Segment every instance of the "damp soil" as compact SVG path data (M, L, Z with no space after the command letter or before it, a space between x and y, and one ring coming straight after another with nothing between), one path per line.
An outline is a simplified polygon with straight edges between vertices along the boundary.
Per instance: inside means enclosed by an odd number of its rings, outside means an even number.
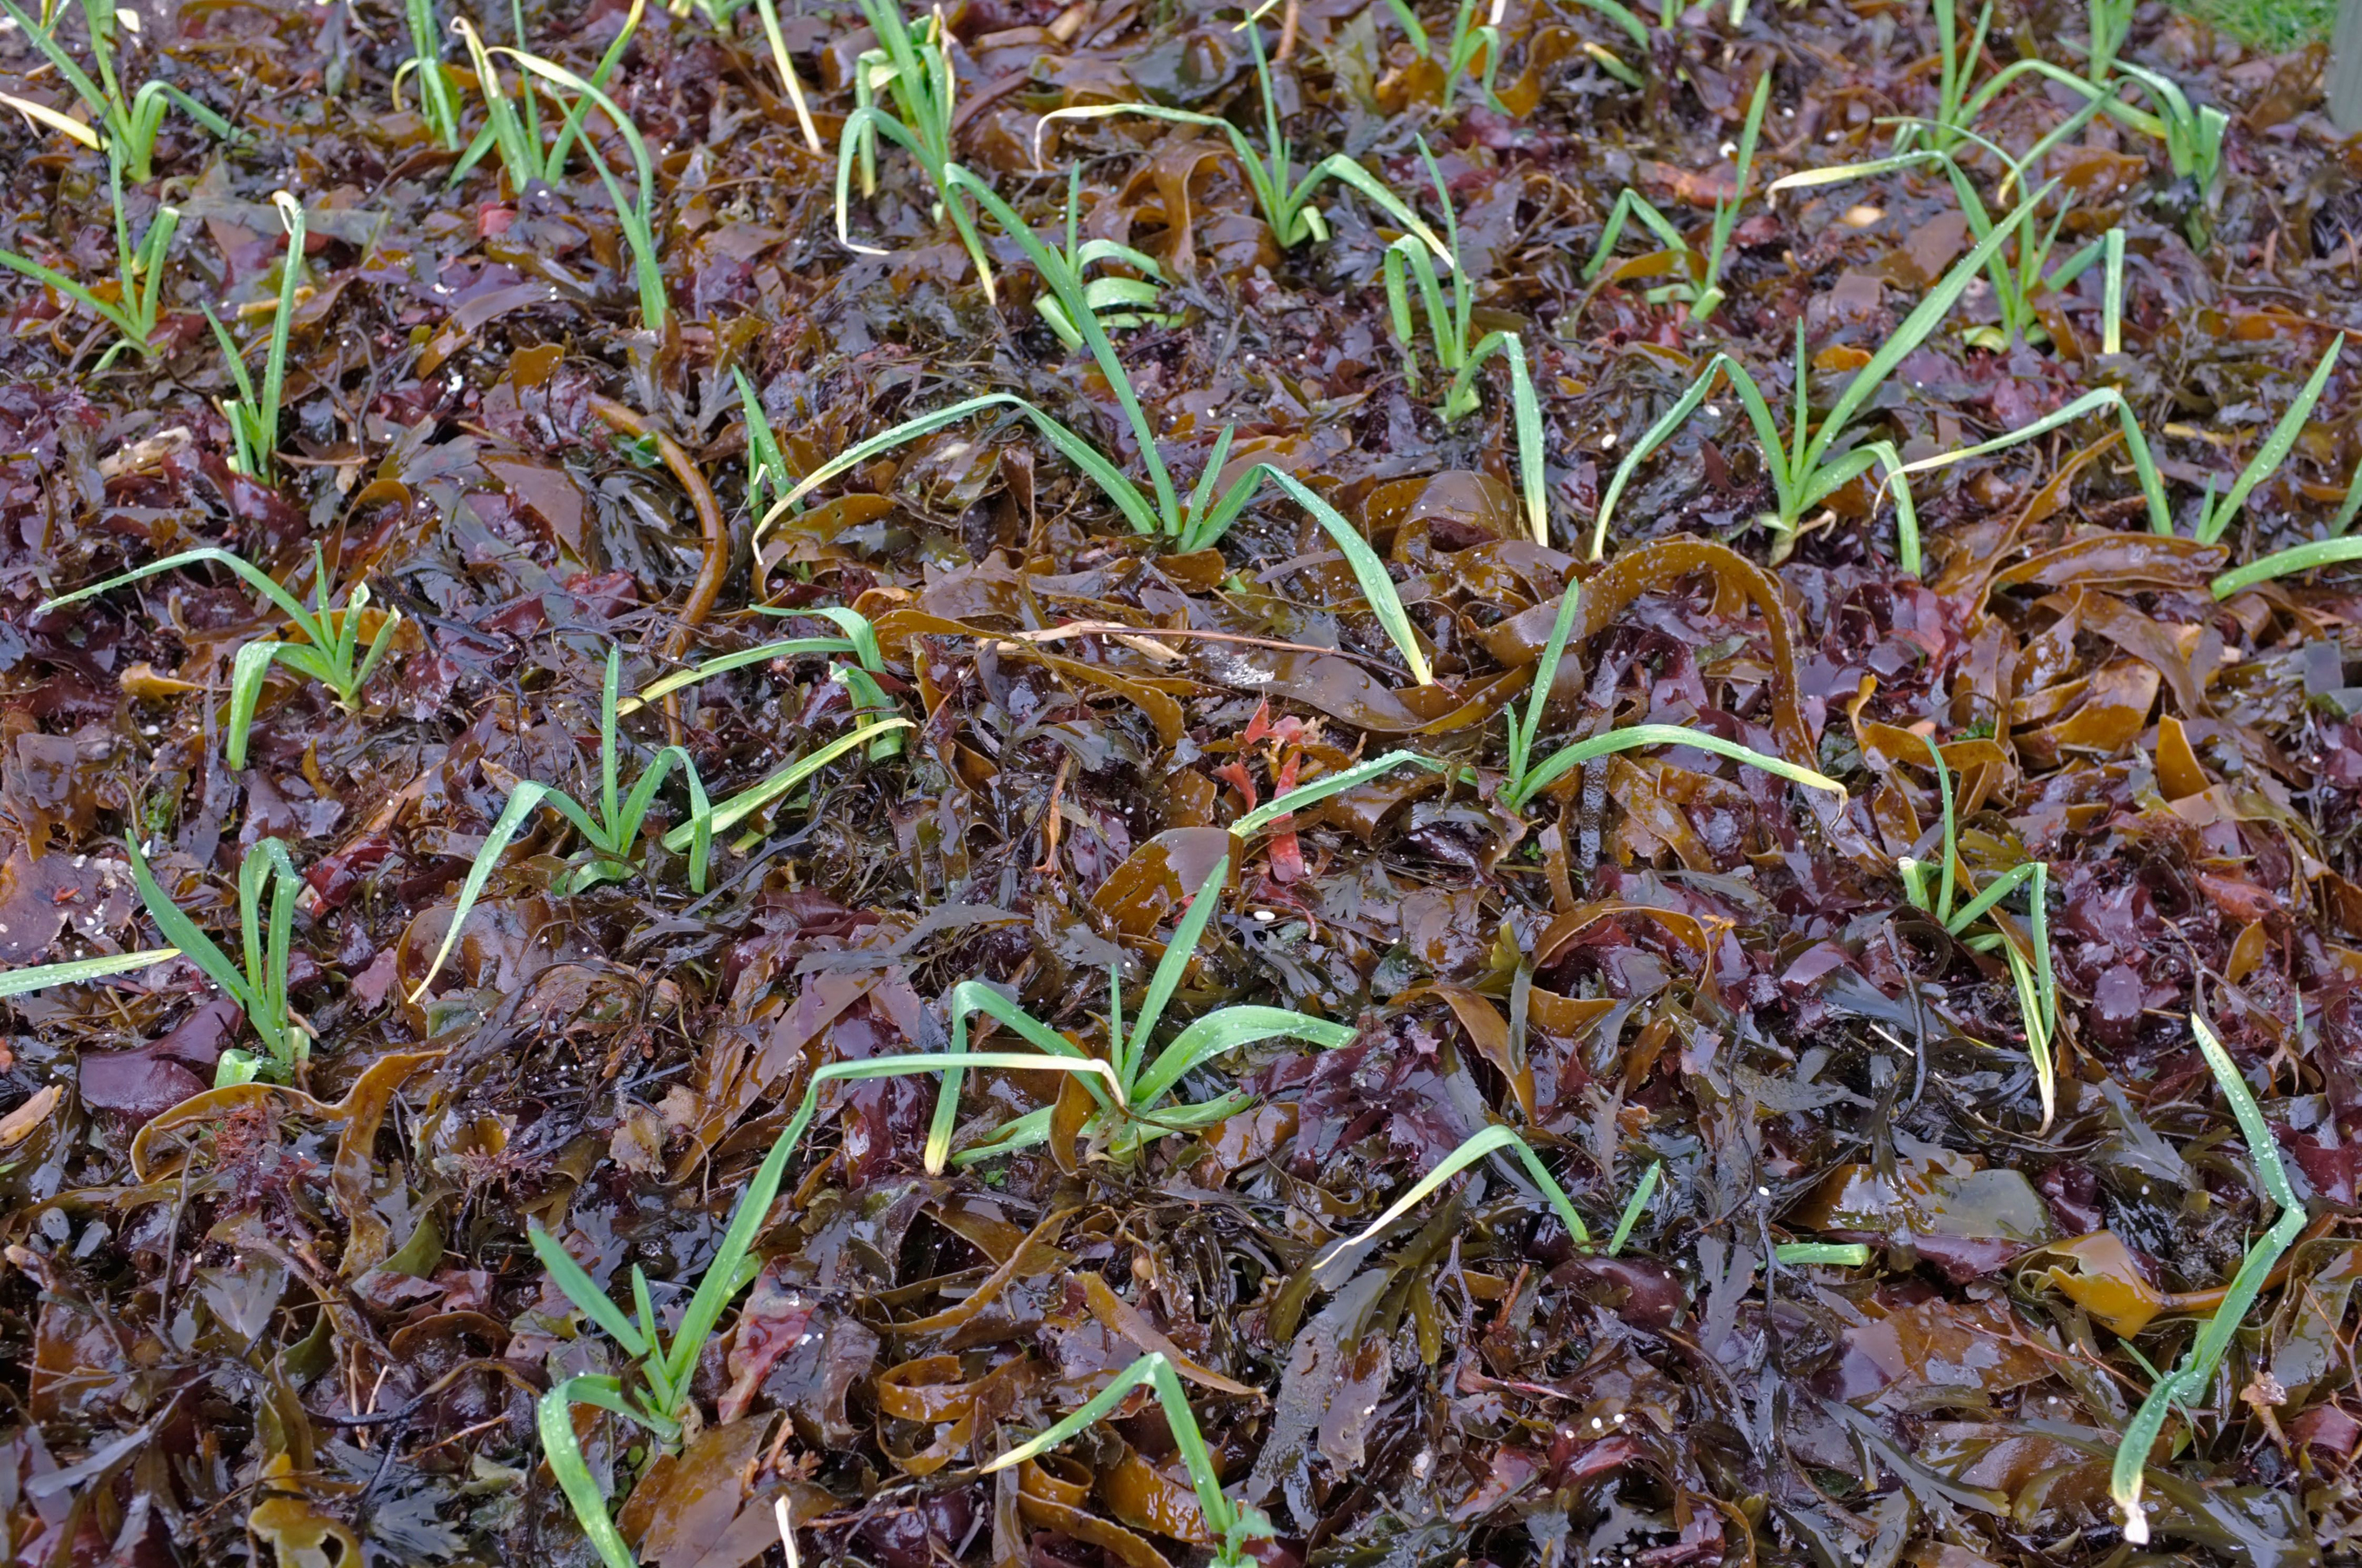
M1709 401L1622 498L1604 565L1586 558L1599 494L1624 451L1726 349L1752 367L1776 408L1800 326L1825 406L1966 243L1948 185L1917 171L1748 201L1708 322L1661 301L1645 266L1594 286L1582 267L1627 186L1702 233L1756 82L1772 78L1764 178L1882 151L1888 116L1932 109L1937 45L1922 7L1892 0L1695 8L1654 33L1645 87L1606 74L1584 41L1635 50L1595 13L1510 0L1496 103L1451 96L1382 6L1305 0L1276 69L1300 160L1344 150L1405 193L1432 148L1459 211L1479 324L1521 334L1541 399L1554 533L1524 533L1506 376L1487 370L1483 409L1448 428L1390 337L1380 260L1393 231L1353 198L1324 197L1332 238L1282 253L1221 144L1189 127L1038 117L1071 105L1153 96L1261 136L1233 10L975 0L945 11L959 83L958 154L1045 226L1081 167L1085 227L1161 262L1163 319L1117 334L1139 393L1187 484L1223 427L1327 497L1384 552L1437 674L1417 685L1321 532L1275 493L1218 546L1176 555L1138 536L1031 427L989 416L933 434L830 485L756 540L734 370L755 387L790 467L961 397L1011 391L1037 402L1138 471L1109 385L1030 304L1032 275L1004 236L990 302L914 166L890 147L841 245L832 209L834 138L867 35L849 7L789 7L783 36L830 151L815 154L748 11L719 28L649 9L608 85L656 160L669 328L643 332L628 248L582 160L556 189L454 164L392 83L410 50L401 13L347 3L141 6L135 56L240 128L234 143L169 115L136 218L179 212L162 352L95 367L108 337L87 311L14 273L0 279L0 955L11 966L156 944L123 871L138 833L182 909L232 941L245 849L290 845L308 887L295 922L294 1006L312 1033L301 1084L205 1095L241 1023L187 964L16 999L0 1044L0 1525L10 1562L579 1564L596 1561L541 1457L534 1403L557 1378L621 1369L620 1352L568 1303L527 1244L541 1225L627 1300L635 1266L676 1315L812 1073L828 1063L942 1048L955 984L985 979L1079 1041L1103 1039L1109 965L1131 1006L1179 907L1231 855L1222 901L1173 1008L1293 1007L1355 1031L1335 1050L1269 1040L1218 1059L1181 1097L1256 1102L1218 1127L1131 1151L1066 1137L1008 1158L928 1174L933 1079L844 1085L822 1100L756 1255L762 1271L705 1351L675 1455L585 1408L590 1465L643 1560L669 1568L783 1562L1159 1568L1209 1550L1171 1432L1135 1400L1050 1462L985 1475L991 1456L1077 1408L1146 1347L1175 1352L1231 1494L1267 1514L1272 1564L2301 1564L2362 1552L2354 1288L2362 1278L2362 593L2334 570L2216 601L2224 565L2319 536L2362 456L2350 354L2290 460L2217 546L2147 533L2124 448L2096 421L1922 480L1924 575L1895 567L1893 513L1863 485L1835 495L1788 549L1757 523L1772 491L1736 400ZM2193 191L2104 119L2050 156L2078 245L2112 226L2129 236L2124 352L2103 355L2097 272L2045 304L2036 344L1973 333L2000 318L1981 287L1869 416L1905 450L1945 451L2022 425L2087 390L2119 386L2156 441L2175 497L2228 483L2341 327L2362 326L2362 158L2330 130L2319 53L2247 51L2145 6L2125 53L2232 111L2224 176L2193 248ZM599 688L610 646L627 687L786 635L833 635L811 611L848 606L876 625L880 685L914 723L898 756L856 749L726 836L702 893L661 847L627 879L566 894L577 844L545 815L502 861L435 986L416 999L459 887L514 782L597 790ZM44 597L200 544L265 565L297 591L362 578L404 625L355 712L289 677L263 702L246 767L224 760L223 695L240 644L270 633L227 574L198 569L38 614ZM2149 1471L2156 1544L2128 1545L2106 1492L2117 1435L2159 1368L2179 1358L2270 1208L2188 1019L2202 1013L2247 1076L2311 1214L2204 1397L2176 1413ZM624 721L642 757L678 744L718 798L845 734L855 716L823 658L756 662ZM2047 1121L2010 968L1908 901L1897 862L1937 855L1942 745L1968 875L2046 861L2059 999L2057 1108ZM1549 712L1555 739L1639 721L1690 725L1816 767L1847 786L1843 808L1698 750L1628 751L1581 769L1520 812L1501 801L1501 715L1579 580L1587 607ZM284 244L271 193L311 212L276 478L235 473L221 399L236 395L200 304L267 321ZM83 278L112 275L105 164L72 141L12 124L0 175L0 243ZM1488 1124L1518 1129L1603 1239L1651 1165L1661 1176L1613 1257L1578 1246L1518 1166L1479 1165L1387 1231L1344 1278L1311 1264ZM1468 770L1392 775L1236 841L1224 829L1277 791L1397 745ZM525 6L534 46L588 71L624 25L624 6ZM2004 4L1988 65L2081 36L2081 7ZM983 1075L966 1098L964 1138L1055 1098L1027 1075ZM2029 90L1987 129L2022 149L2074 102ZM0 36L8 90L59 102L20 36ZM1861 1266L1785 1263L1794 1242L1867 1243Z

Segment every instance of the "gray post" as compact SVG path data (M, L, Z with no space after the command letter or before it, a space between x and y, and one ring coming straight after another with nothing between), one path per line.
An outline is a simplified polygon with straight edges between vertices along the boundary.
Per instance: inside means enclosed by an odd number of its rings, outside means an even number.
M2327 103L2332 121L2342 133L2350 135L2362 130L2362 0L2341 0L2334 35L2328 80Z

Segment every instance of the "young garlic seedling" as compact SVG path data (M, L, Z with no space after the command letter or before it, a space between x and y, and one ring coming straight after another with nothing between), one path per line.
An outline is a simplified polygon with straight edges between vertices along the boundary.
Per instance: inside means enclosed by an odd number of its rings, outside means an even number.
M978 1474L988 1475L1030 1460L1108 1418L1137 1387L1151 1386L1193 1485L1203 1523L1216 1544L1210 1568L1254 1568L1258 1561L1247 1549L1252 1541L1270 1539L1275 1532L1270 1520L1253 1506L1231 1500L1223 1492L1220 1479L1176 1373L1167 1356L1153 1351L1136 1361L1085 1405L1047 1430L984 1465Z
M896 705L877 680L885 671L882 651L868 618L846 607L818 607L793 613L831 620L843 630L843 636L784 639L726 654L658 679L620 705L618 713L626 714L722 673L772 660L815 655L853 655L855 663L830 665L828 679L844 686L854 703L857 728L877 731L868 754L874 761L900 754L903 739L897 727L877 723L895 714Z
M2279 1210L2272 1225L2252 1243L2214 1312L2202 1326L2179 1370L2158 1378L2124 1430L2112 1470L2111 1495L2123 1513L2125 1541L2134 1546L2147 1544L2151 1529L2142 1499L2145 1469L2171 1408L2202 1405L2213 1379L2278 1261L2304 1230L2308 1215L2287 1176L2276 1138L2236 1066L2207 1023L2193 1011L2190 1018L2198 1043L2237 1121L2266 1198Z
M2172 510L2154 453L2127 402L2117 388L2097 388L2020 428L1976 446L1891 469L1895 479L1954 464L2026 441L2103 409L2114 409L2133 459L2154 534L2169 537L2175 532ZM2305 384L2227 491L2217 495L2211 476L2190 536L2201 545L2219 543L2253 492L2290 457L2324 392L2342 351L2343 336L2333 340ZM2264 576L2225 573L2235 586L2218 591L2218 598Z
M409 996L414 1004L423 998L459 937L467 917L508 845L529 818L544 805L557 812L583 835L588 853L556 888L560 896L579 892L599 882L628 878L643 825L669 771L677 765L686 778L691 813L684 842L690 853L691 889L703 892L716 817L693 761L682 747L668 745L659 751L625 797L621 791L619 774L619 713L620 649L611 647L602 681L600 739L601 793L596 815L555 787L533 780L518 781L470 867L440 944L427 971Z
M1529 527L1537 544L1549 545L1541 416L1522 340L1517 332L1495 329L1471 343L1474 285L1461 253L1456 213L1440 170L1423 138L1418 144L1442 213L1452 282L1451 303L1446 306L1432 257L1417 237L1407 234L1390 244L1383 257L1383 271L1394 333L1404 352L1406 383L1416 392L1418 385L1414 343L1415 326L1407 278L1415 281L1425 310L1430 342L1442 371L1451 378L1439 413L1447 425L1458 422L1481 405L1474 378L1486 359L1498 354L1508 367L1524 501Z
M95 369L103 371L127 347L148 358L155 354L164 264L180 217L177 208L160 205L135 246L123 195L121 159L110 150L108 174L119 271L113 288L94 289L17 252L0 249L0 265L39 281L91 311L115 329L119 337L98 360Z
M1373 612L1420 685L1431 680L1431 671L1385 563L1341 514L1297 479L1264 463L1251 468L1218 496L1217 487L1235 434L1226 427L1186 501L1159 451L1160 435L1089 301L1085 284L1062 254L1046 247L984 181L954 164L944 173L948 190L972 198L1026 252L1104 375L1133 435L1151 485L1148 495L1094 445L1032 403L1010 393L985 393L910 419L859 443L817 468L778 499L756 525L755 538L822 484L894 447L987 409L1006 407L1022 415L1056 450L1083 473L1142 535L1161 536L1184 552L1208 548L1219 540L1267 481L1308 511L1344 557Z
M127 98L115 62L118 12L113 0L81 0L83 9L99 76L94 82L54 35L55 16L46 4L39 23L11 0L0 0L0 6L17 30L36 46L75 93L105 134L45 105L12 94L0 94L0 100L34 121L119 160L136 184L151 179L154 149L168 106L177 106L217 138L227 139L234 134L230 123L176 87L151 79Z
M624 1378L603 1375L573 1375L552 1387L538 1402L536 1427L552 1474L605 1568L637 1568L633 1553L613 1521L574 1430L573 1408L586 1403L646 1429L663 1449L678 1447L691 1412L691 1380L729 1304L760 1272L754 1250L787 1174L788 1165L817 1111L822 1092L837 1083L937 1072L952 1061L942 1055L922 1054L830 1064L815 1071L798 1110L753 1176L668 1342L664 1336L646 1275L635 1264L629 1277L636 1317L625 1314L557 1242L537 1225L531 1230L532 1244L561 1292L630 1357L636 1385L627 1390ZM1050 1070L1089 1076L1113 1088L1112 1070L1100 1061L1043 1061L1030 1055L984 1054L966 1058L961 1066L989 1069Z
M1935 889L1930 890L1925 865L1906 856L1897 863L1909 902L1957 938L2022 887L2028 887L2031 962L2003 928L1966 941L1977 952L2001 951L2011 970L2043 1109L2042 1128L2047 1130L2056 1110L2056 1069L2053 1044L2057 1035L2058 1004L2047 908L2047 863L2029 860L2005 872L1958 911L1954 907L1959 867L1956 811L1949 772L1934 738L1923 737L1935 775L1941 808L1940 834L1941 867Z
M1484 104L1497 110L1501 106L1494 92L1503 52L1502 24L1505 0L1491 0L1486 20L1477 22L1480 0L1459 0L1446 50L1439 59L1431 37L1409 0L1385 0L1388 6L1418 56L1437 65L1443 80L1443 110L1450 111L1459 83L1482 50L1485 63L1480 86Z
M1114 1080L1104 1089L1088 1078L1075 1079L1097 1102L1077 1136L1106 1141L1114 1157L1128 1161L1150 1139L1212 1126L1245 1109L1252 1099L1234 1091L1200 1103L1157 1108L1187 1074L1217 1056L1248 1043L1273 1038L1295 1038L1331 1049L1352 1041L1355 1029L1286 1010L1257 1006L1228 1007L1193 1021L1150 1060L1155 1028L1193 958L1198 944L1219 903L1231 862L1226 855L1197 890L1159 961L1129 1033L1123 1027L1121 970L1111 971L1106 1056ZM923 1159L930 1174L1044 1143L1052 1136L1058 1107L1043 1107L1004 1125L980 1143L952 1154L963 1071L956 1066L944 1073ZM970 980L955 987L946 999L953 1032L948 1059L956 1063L967 1055L968 1019L980 1011L1010 1028L1050 1059L1079 1061L1097 1059L985 982Z
M1093 105L1055 109L1036 123L1033 161L1042 167L1041 132L1052 122L1098 119L1120 116L1142 116L1220 132L1225 136L1278 248L1289 250L1307 240L1327 241L1328 226L1310 198L1322 184L1335 182L1359 193L1400 226L1428 245L1439 259L1450 259L1446 244L1378 179L1343 153L1334 154L1312 167L1299 182L1293 178L1292 147L1283 129L1269 61L1265 59L1255 16L1239 27L1246 34L1261 88L1266 131L1264 150L1258 152L1241 129L1221 116L1147 103Z
M226 761L233 769L244 768L252 721L265 679L273 664L282 664L330 688L348 712L359 712L363 688L389 649L403 617L397 610L386 613L364 654L359 642L369 594L366 583L355 584L342 610L326 608L333 594L324 553L314 545L314 608L307 609L267 573L226 550L208 547L182 552L43 602L35 612L40 614L182 567L204 562L222 565L254 588L287 616L303 643L264 639L240 646L233 660L230 705L226 725Z
M553 138L545 145L541 132L539 99L545 90L528 76L521 80L513 101L491 56L503 52L524 61L526 41L522 0L511 0L513 48L486 47L473 24L462 16L451 26L469 53L485 113L485 125L451 170L446 182L455 186L489 154L497 151L513 192L521 195L536 184L558 184L575 143L583 138L582 125L594 101L585 94L565 110ZM635 0L622 27L586 82L590 88L602 91L640 26L646 0ZM431 95L432 87L422 85L422 98ZM412 0L413 5L431 5L431 0Z
M1538 764L1532 759L1551 694L1574 624L1580 600L1580 586L1570 580L1536 668L1522 722L1512 704L1503 708L1508 728L1507 776L1502 792L1503 804L1518 811L1575 768L1609 754L1652 745L1684 745L1727 757L1798 784L1832 793L1841 807L1848 796L1842 785L1814 769L1763 753L1705 730L1673 724L1647 723L1619 727L1564 746Z
M110 955L9 971L0 977L0 998L94 979L186 956L236 1004L265 1048L261 1058L240 1047L224 1052L216 1066L216 1087L246 1082L266 1074L281 1082L290 1079L307 1055L310 1032L291 1011L288 985L295 903L304 883L283 843L265 837L249 848L239 868L238 893L243 964L235 961L158 885L134 834L125 842L138 897L168 945L128 954Z
M1080 165L1070 167L1065 216L1065 243L1056 253L1072 274L1079 280L1095 264L1116 261L1142 274L1136 278L1110 274L1090 279L1084 285L1085 301L1105 328L1125 328L1175 323L1180 317L1148 311L1156 302L1164 275L1156 260L1132 247L1105 237L1084 241L1080 236ZM1055 290L1034 296L1034 310L1070 350L1085 347L1083 336L1068 315L1059 293Z
M1672 222L1650 202L1628 187L1620 193L1583 275L1586 282L1597 277L1609 259L1628 220L1636 220L1658 238L1664 248L1681 257L1692 274L1688 280L1650 290L1647 298L1687 301L1694 321L1709 320L1725 297L1721 282L1730 239L1748 193L1755 150L1772 85L1772 74L1768 70L1758 79L1738 145L1734 193L1716 201L1706 252L1701 258Z
M1603 559L1616 502L1643 461L1680 428L1726 374L1754 427L1777 498L1775 510L1760 518L1784 552L1813 509L1879 464L1893 475L1904 467L1892 443L1874 440L1848 447L1840 444L1856 439L1853 422L1909 354L1929 337L1987 263L2049 193L2056 182L2031 195L1964 255L1849 381L1816 433L1812 425L1803 324L1798 322L1794 414L1790 437L1783 443L1771 407L1747 367L1728 355L1716 355L1683 396L1628 451L1602 498L1594 530L1591 558ZM1910 523L1910 554L1916 550L1915 519ZM1898 508L1908 506L1908 489L1898 489Z
M269 483L273 476L287 354L297 290L303 276L307 228L304 208L291 193L282 190L274 193L273 202L288 240L270 337L262 386L259 395L235 339L208 304L201 307L224 354L239 396L218 403L234 436L233 469Z
M946 48L947 32L940 6L917 32L903 17L895 0L856 0L878 43L861 55L854 72L855 107L840 132L835 189L835 211L839 241L849 249L875 256L888 252L853 241L848 227L849 185L857 168L864 197L875 194L877 146L880 137L906 149L927 175L937 194L937 217L947 216L976 266L988 302L998 301L991 260L974 222L948 176L955 160L955 77ZM891 114L879 103L881 91L894 109Z

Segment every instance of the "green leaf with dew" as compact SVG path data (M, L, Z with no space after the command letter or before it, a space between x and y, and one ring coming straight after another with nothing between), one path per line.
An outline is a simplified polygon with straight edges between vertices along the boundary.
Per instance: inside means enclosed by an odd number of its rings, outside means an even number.
M2172 1403L2198 1404L2279 1259L2302 1231L2308 1218L2285 1174L2277 1142L2239 1071L2206 1022L2193 1012L2191 1021L2196 1039L2239 1126L2267 1197L2279 1210L2277 1220L2250 1247L2213 1314L2202 1324L2181 1365L2171 1375L2158 1378L2125 1430L2111 1474L2111 1494L2123 1513L2125 1540L2136 1546L2147 1544L2150 1533L2147 1511L2141 1501L2145 1469Z
M2324 566L2362 559L2362 537L2339 537L2292 547L2257 559L2248 565L2218 575L2209 585L2213 597L2219 601L2264 581Z
M0 998L16 996L52 987L79 984L123 973L150 967L180 956L180 950L172 946L128 953L97 955L38 966L21 966L0 971Z
M2236 480L2232 489L2206 511L2195 533L2200 544L2215 544L2226 531L2253 491L2287 459L2322 396L2339 357L2345 337L2334 338L2301 391Z
M1617 1225L1605 1249L1606 1255L1612 1257L1618 1255L1659 1185L1662 1175L1662 1161L1652 1161L1621 1213Z
M1274 800L1242 815L1229 826L1231 833L1244 839L1296 812L1381 778L1402 767L1411 766L1435 772L1450 772L1453 765L1443 759L1410 750L1397 749L1327 775L1278 794Z
M1828 792L1841 805L1848 797L1843 785L1811 768L1772 756L1714 734L1669 724L1640 724L1616 729L1562 748L1530 772L1506 798L1512 809L1520 807L1574 768L1596 757L1638 747L1659 745L1686 745L1738 761L1805 787Z
M1511 1128L1496 1124L1482 1129L1453 1150L1365 1229L1354 1236L1333 1245L1313 1264L1316 1274L1327 1274L1341 1257L1364 1248L1395 1221L1418 1205L1454 1176L1491 1154L1506 1150L1515 1153L1578 1244L1588 1248L1590 1232L1565 1192L1525 1140Z
M573 1376L553 1387L538 1400L536 1423L544 1454L577 1519L605 1568L637 1568L635 1557L608 1515L605 1500L589 1469L574 1430L572 1407L585 1403L625 1416L633 1414L622 1400L620 1384L614 1377Z
M875 738L882 731L911 728L911 721L900 718L880 720L836 739L801 758L763 782L713 806L690 823L669 830L662 843L675 854L688 847L701 825L708 836L729 831L746 817L785 795L838 757Z

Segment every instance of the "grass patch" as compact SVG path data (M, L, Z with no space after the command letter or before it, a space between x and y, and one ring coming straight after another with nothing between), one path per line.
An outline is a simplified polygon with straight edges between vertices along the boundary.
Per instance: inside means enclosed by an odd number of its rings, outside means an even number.
M2337 0L2177 0L2176 9L2225 31L2250 47L2284 52L2330 39L2334 22Z

